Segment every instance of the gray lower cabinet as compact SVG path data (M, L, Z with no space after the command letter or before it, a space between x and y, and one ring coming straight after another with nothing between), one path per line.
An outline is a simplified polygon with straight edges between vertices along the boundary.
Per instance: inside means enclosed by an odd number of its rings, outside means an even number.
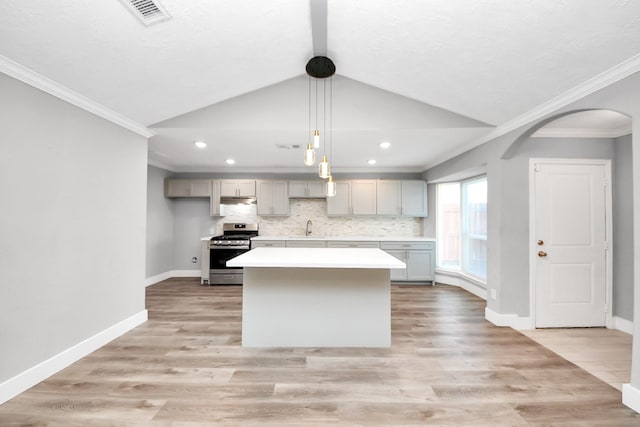
M252 240L251 243L251 248L268 247L285 247L285 241L281 240Z
M323 248L327 246L327 242L323 240L308 240L290 240L286 241L286 247L299 248Z
M327 243L327 247L332 248L380 248L379 242L375 241L328 241Z
M404 281L429 281L433 282L435 279L435 242L381 242L379 247L391 255L406 263L406 270L391 270L391 280Z

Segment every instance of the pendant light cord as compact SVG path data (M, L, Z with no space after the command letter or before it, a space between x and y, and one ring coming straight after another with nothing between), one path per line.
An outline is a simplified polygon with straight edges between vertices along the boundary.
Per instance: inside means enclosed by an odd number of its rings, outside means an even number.
M329 77L330 87L330 92L329 103L330 101L329 110L329 142L330 146L329 155L331 159L332 163L333 162L332 151L332 133L333 125L332 112L333 90L333 85L332 83L333 77Z
M326 129L326 82L323 78L323 132L325 136L325 144L323 144L323 154L326 154L326 134L327 136Z
M308 99L309 103L308 108L308 138L311 137L311 142L313 137L311 133L311 78L312 77L308 76ZM309 140L306 142L309 143Z

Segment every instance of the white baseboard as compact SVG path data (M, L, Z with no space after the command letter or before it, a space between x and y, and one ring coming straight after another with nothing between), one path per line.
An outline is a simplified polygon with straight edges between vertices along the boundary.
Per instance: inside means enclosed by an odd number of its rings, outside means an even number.
M201 270L171 270L145 279L145 287L155 284L167 279L175 277L201 277Z
M623 384L622 395L622 403L636 412L640 413L640 389L637 388L630 384Z
M533 325L530 317L521 317L515 314L503 314L497 313L485 306L485 319L497 326L507 326L517 330L526 330L535 329Z
M116 324L46 360L7 380L0 384L0 405L63 369L139 325L147 321L148 314L146 309L134 315L121 321Z
M619 330L628 334L633 335L633 322L616 316L612 316L613 324L613 328Z
M152 285L167 279L171 278L171 271L167 271L167 272L162 273L145 279L145 287Z
M457 286L485 300L487 299L487 292L485 287L480 282L461 274L454 272L450 272L436 271L435 278L435 282L448 285Z

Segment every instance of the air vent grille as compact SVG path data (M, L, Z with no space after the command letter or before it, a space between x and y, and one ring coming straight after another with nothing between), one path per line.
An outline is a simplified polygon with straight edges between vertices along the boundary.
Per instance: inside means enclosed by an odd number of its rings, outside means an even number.
M165 8L160 4L158 0L119 0L146 26L169 19L171 17Z
M299 149L301 146L298 144L276 144L276 148L285 150L294 149Z

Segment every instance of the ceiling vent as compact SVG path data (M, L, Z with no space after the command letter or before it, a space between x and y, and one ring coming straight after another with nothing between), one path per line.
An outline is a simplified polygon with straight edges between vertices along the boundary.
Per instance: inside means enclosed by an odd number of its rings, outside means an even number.
M289 150L290 149L299 149L301 146L298 144L276 144L277 149Z
M171 17L165 8L160 4L158 0L120 0L144 25L148 26L162 21L167 20Z

